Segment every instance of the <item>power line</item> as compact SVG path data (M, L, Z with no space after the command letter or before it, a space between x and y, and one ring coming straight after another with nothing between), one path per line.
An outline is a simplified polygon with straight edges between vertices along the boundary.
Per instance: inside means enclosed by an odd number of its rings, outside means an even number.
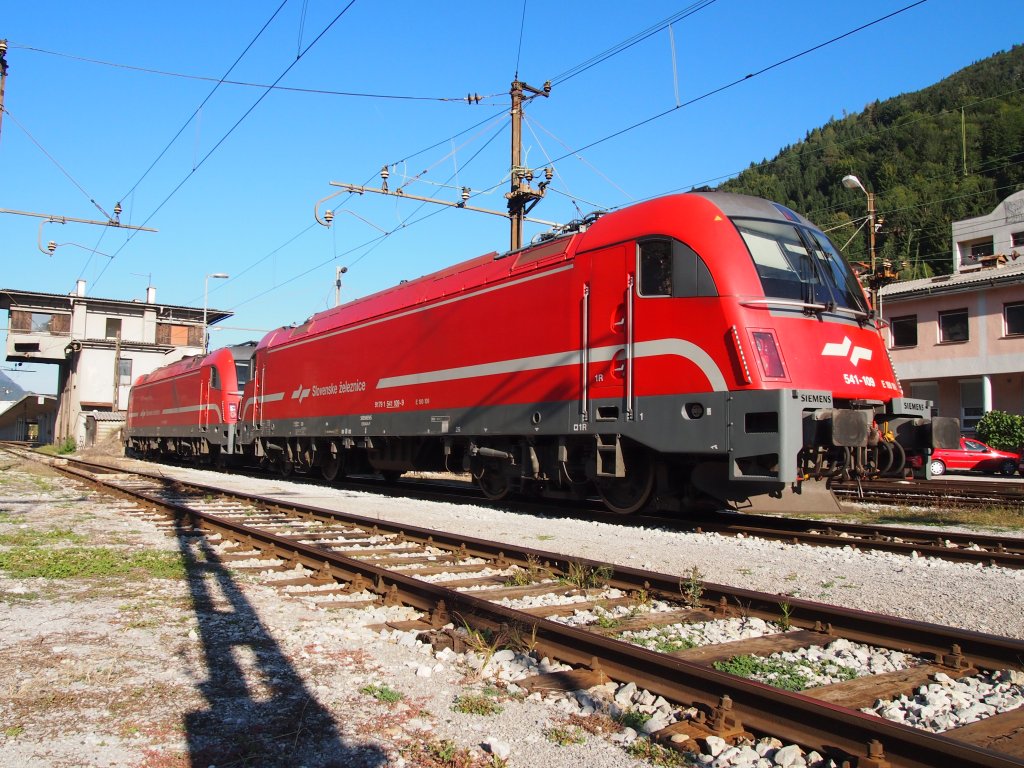
M278 91L317 95L351 97L390 100L430 101L456 103L468 103L468 96L446 97L374 93L275 85L236 80L184 73L113 62L39 48L33 46L10 44L10 46L22 50L104 66L123 69L161 76L227 85L254 88L272 89Z
M687 107L730 89L775 69L896 16L925 3L928 0L918 0L911 4L788 57L775 62L761 69L704 93L696 97L612 133L554 159L555 162L604 143L664 117L680 109Z
M113 221L112 217L105 211L102 207L67 170L59 161L45 149L42 145L12 113L5 107L1 107L2 111L7 114L32 142L63 174L100 212L108 221Z
M519 69L522 47L524 27L525 27L525 21L527 0L523 0L520 30L519 33L519 39L517 51L514 80L519 80Z
M551 79L552 85L559 85L595 66L621 53L680 20L696 13L713 4L717 0L700 0L669 17L575 66Z
M228 74L233 70L266 30L283 8L288 0L282 0L282 2L231 65L225 73L217 82L197 108L193 112L154 160L126 194L122 195L122 200L131 195L170 148L200 111L208 102L223 83Z
M188 180L231 135L262 101L271 92L272 88L268 88L232 126L174 188L145 220L144 224L151 220L182 187ZM308 51L316 45L320 40L354 4L356 0L350 0L347 4L324 28L317 36L281 73L272 85L275 85L283 79ZM132 239L130 235L124 244L118 248L96 278L94 285L98 282L114 259Z

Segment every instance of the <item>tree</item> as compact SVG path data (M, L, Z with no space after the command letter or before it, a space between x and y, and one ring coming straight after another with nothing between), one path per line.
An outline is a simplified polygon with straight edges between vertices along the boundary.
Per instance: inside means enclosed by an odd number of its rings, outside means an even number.
M976 426L976 434L980 440L997 449L1009 451L1019 451L1024 445L1024 417L1000 411L991 411L984 414Z

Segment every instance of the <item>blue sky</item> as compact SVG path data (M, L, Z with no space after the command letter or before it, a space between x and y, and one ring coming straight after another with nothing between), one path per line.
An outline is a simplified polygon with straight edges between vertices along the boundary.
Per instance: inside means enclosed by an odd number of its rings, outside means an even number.
M508 89L514 75L537 88L552 79L551 97L534 99L526 108L524 159L536 169L555 159L556 177L533 216L561 223L594 210L723 180L804 137L808 130L880 99L925 87L1020 41L1024 9L1020 0L931 0L903 11L913 0L755 2L751 0L612 2L385 2L375 0L269 0L114 4L6 0L0 22L9 68L0 146L0 208L102 220L121 201L123 223L158 228L158 233L137 233L0 213L0 287L65 294L84 278L88 295L143 300L147 284L156 286L158 302L202 306L205 274L225 272L231 280L210 280L209 306L237 313L212 334L212 346L240 342L333 305L335 267L345 266L343 301L508 245L507 219L387 197L340 195L325 205L343 211L329 230L314 223L314 203L333 192L330 180L379 186L381 165L391 164L390 188L457 201L457 187L470 186L475 206L504 210L509 162ZM53 392L56 367L34 366L34 371L7 371L23 388ZM581 71L580 66L675 15L674 24ZM466 343L500 343L503 330L482 325ZM51 257L39 251L39 239L60 244ZM279 89L216 83L239 60L226 79ZM822 44L891 14L896 15L826 45ZM484 97L478 105L464 102L469 93ZM665 112L639 128L614 134ZM531 225L527 239L546 227ZM852 214L863 202L851 196Z

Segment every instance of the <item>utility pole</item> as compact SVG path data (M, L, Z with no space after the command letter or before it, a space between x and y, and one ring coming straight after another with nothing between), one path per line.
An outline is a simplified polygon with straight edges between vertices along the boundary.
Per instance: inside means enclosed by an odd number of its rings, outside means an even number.
M406 193L401 186L394 190L388 189L389 167L385 165L381 170L382 186L377 188L343 182L330 181L330 185L342 189L319 200L314 206L314 216L316 221L326 228L331 226L335 215L333 210L325 210L322 218L319 212L321 204L343 192L358 194L370 193L393 196L509 218L511 223L510 250L517 250L523 246L522 239L523 222L528 221L556 228L557 223L529 217L529 213L544 195L547 187L553 179L553 167L544 168L544 181L539 182L537 188L532 188L533 170L522 165L522 108L524 103L538 96L549 97L552 83L546 82L540 90L516 79L511 85L512 144L511 149L511 189L505 196L507 200L507 213L468 205L472 190L466 186L461 189L461 201L448 201Z
M521 158L522 150L522 106L524 99L524 91L533 94L526 99L531 99L538 95L548 97L551 89L550 81L546 82L541 90L516 79L512 82L510 93L512 102L511 106L512 128L511 163L511 189L506 195L511 226L511 250L516 250L522 247L522 230L526 215L544 195L546 187L553 177L553 171L550 167L545 170L546 180L535 189L530 186L533 176L532 171L523 167Z
M112 412L117 412L119 409L120 370L121 350L121 333L119 330L116 335L114 353L114 375L112 405Z
M7 44L7 40L0 40L0 130L2 130L2 121L4 109L4 95L6 79L8 69L8 65L6 61Z

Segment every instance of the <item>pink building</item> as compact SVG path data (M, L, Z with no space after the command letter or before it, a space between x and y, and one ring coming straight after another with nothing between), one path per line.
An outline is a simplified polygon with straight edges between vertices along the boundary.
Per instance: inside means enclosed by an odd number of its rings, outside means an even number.
M970 433L983 414L993 409L1021 415L1024 411L1024 190L1005 199L990 215L953 223L953 275L892 283L879 290L879 310L889 326L885 331L894 365L907 395L934 401L934 414L961 418L962 431Z

